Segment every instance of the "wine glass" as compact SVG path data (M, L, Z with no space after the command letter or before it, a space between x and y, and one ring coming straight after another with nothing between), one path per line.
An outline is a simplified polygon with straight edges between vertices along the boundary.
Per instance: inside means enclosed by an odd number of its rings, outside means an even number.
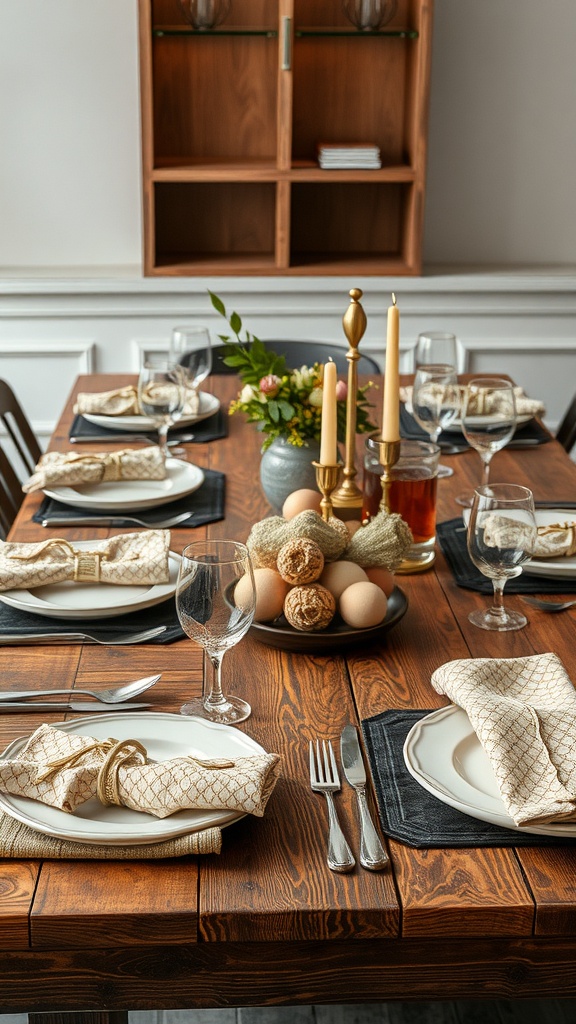
M180 326L173 329L171 337L170 356L173 361L182 365L186 375L187 386L198 393L199 386L211 372L212 366L212 353L210 331L204 326Z
M488 630L506 631L519 629L526 625L527 619L523 614L504 608L503 592L506 581L521 574L523 565L532 556L537 534L533 494L528 488L515 484L495 484L491 486L483 485L476 489L469 521L467 539L470 557L481 573L492 580L494 592L494 603L488 610L471 612L468 617L473 624Z
M185 391L182 369L165 356L146 358L140 372L138 383L138 401L141 414L151 418L157 427L159 447L166 458L173 455L167 445L167 437L170 427L181 417L184 405Z
M202 697L189 701L181 707L181 714L194 715L219 723L234 723L246 719L251 713L250 705L237 696L225 696L222 689L221 672L223 655L243 638L253 621L256 597L253 569L248 550L244 544L229 540L203 541L192 542L184 549L179 570L176 592L176 606L179 620L186 634L204 648L204 675ZM239 581L238 598L235 602L234 593Z
M430 364L420 366L416 372L412 394L412 414L415 420L429 436L432 443L436 444L441 431L455 419L460 405L460 391L458 387L455 366L448 364ZM437 477L447 477L453 475L453 469L439 464Z
M494 454L505 446L513 436L516 424L516 406L513 386L510 381L494 378L479 378L471 380L464 390L461 409L461 424L463 433L467 441L480 455L484 468L483 484L487 486L489 482L490 464ZM466 507L471 507L473 496L465 493L456 499L457 503Z
M439 363L451 365L458 369L458 346L456 336L451 333L436 331L430 331L419 334L414 351L414 362L416 371L420 366Z

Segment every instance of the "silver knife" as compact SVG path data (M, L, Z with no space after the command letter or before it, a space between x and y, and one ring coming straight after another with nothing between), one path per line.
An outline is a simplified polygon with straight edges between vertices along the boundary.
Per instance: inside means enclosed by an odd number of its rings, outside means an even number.
M348 782L356 791L360 816L361 838L360 862L362 866L370 870L379 870L385 867L389 862L389 858L382 844L374 826L367 803L365 790L366 784L366 774L356 728L351 725L344 727L341 736L341 757L344 773Z
M133 703L125 702L113 705L95 701L83 702L79 701L64 702L35 702L29 699L28 701L0 702L0 714L7 712L43 712L50 711L54 712L71 711L84 713L89 712L105 712L109 713L124 710L139 710L152 707L151 703Z

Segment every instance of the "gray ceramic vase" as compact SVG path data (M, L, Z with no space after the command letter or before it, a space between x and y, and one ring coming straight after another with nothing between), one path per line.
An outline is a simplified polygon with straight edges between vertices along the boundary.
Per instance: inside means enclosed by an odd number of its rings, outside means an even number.
M262 455L260 470L261 486L268 501L276 513L280 514L286 497L292 492L301 488L317 489L316 482L316 473L312 462L319 459L320 443L309 439L302 448L290 444L283 438L277 438Z

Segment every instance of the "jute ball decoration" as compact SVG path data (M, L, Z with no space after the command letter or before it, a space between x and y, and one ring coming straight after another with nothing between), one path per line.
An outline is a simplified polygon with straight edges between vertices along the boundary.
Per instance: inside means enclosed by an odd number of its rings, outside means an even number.
M318 545L313 541L303 537L292 539L282 546L277 556L277 570L283 580L289 584L302 584L314 582L319 578L324 567L324 557Z
M379 566L394 569L406 555L413 542L413 536L407 524L399 514L380 511L377 516L353 535L345 553L345 558L356 563L364 568Z
M278 553L285 543L295 538L304 537L315 542L320 549L326 561L336 560L343 552L349 540L348 531L343 523L345 534L337 527L333 527L326 523L318 513L312 510L305 510L288 521L279 516L268 517L253 525L247 540L247 548L257 565L275 568Z
M284 606L284 613L287 620L295 629L305 632L321 631L329 625L336 611L336 601L330 592L324 587L317 583L311 583L292 588L285 599Z

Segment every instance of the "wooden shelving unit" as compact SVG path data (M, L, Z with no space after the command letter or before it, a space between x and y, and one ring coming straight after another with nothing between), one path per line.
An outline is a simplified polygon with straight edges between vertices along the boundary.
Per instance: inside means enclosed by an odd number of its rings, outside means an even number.
M235 0L226 23L211 32L194 31L185 23L177 0L139 0L144 212L144 267L146 275L327 275L342 274L391 275L420 273L425 184L432 0L400 0L394 21L379 32L359 32L346 20L340 0ZM371 142L379 146L383 165L379 170L320 170L316 157L317 142Z

